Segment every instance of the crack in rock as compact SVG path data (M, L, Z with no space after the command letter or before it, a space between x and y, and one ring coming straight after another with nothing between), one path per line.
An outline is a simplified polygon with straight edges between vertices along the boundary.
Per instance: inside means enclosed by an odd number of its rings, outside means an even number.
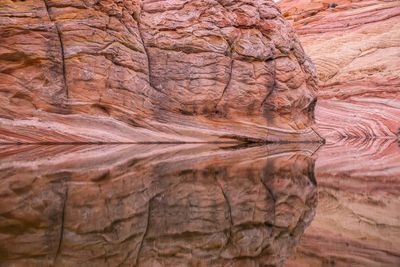
M51 22L54 23L60 44L61 55L62 65L62 69L63 81L65 90L65 94L67 99L69 98L69 92L66 74L65 55L64 49L64 45L62 36L62 32L60 31L59 26L55 20L54 20L50 14L50 7L48 3L48 0L43 0L44 2L48 17Z

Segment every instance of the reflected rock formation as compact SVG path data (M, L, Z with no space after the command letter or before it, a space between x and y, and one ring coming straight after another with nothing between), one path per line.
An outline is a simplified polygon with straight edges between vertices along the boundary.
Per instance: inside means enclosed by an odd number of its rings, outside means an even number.
M312 224L305 233L297 249L296 256L286 263L286 267L331 266L372 267L378 266L385 267L400 266L400 146L396 140L380 139L360 140L354 139L332 145L327 145L318 150L315 171L318 182L318 208Z
M44 266L48 265L69 266L282 266L287 258L292 254L304 231L314 217L317 200L317 190L314 175L314 145L287 144L243 148L212 145L179 145L41 146L3 146L0 153L0 262L5 266Z

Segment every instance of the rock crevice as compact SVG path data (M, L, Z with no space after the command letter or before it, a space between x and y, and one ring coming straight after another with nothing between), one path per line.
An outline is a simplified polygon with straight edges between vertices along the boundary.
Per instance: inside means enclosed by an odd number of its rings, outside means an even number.
M310 129L314 122L312 109L308 108L314 102L316 87L312 64L305 54L291 27L283 18L273 1L259 0L249 3L243 0L229 3L208 1L121 1L109 0L93 2L46 0L42 2L8 2L0 7L0 41L3 45L0 50L0 142L153 142L231 142L246 139L261 142L318 142L322 140ZM45 13L49 20L41 19ZM63 99L60 104L60 91Z
M60 30L59 26L53 19L51 15L50 8L51 8L49 5L48 0L43 0L44 2L49 20L53 23L56 30L57 34L60 44L61 57L62 73L65 90L65 94L67 101L68 99L68 87L66 69L65 60L65 56L63 40L62 33Z

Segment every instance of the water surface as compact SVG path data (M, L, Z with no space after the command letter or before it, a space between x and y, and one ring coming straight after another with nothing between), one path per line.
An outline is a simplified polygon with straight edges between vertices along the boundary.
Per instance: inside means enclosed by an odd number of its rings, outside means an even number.
M382 141L321 146L312 144L294 144L261 146L205 145L198 144L174 145L40 145L1 146L0 151L0 266L207 266L374 266L397 266L400 262L400 149L396 142Z

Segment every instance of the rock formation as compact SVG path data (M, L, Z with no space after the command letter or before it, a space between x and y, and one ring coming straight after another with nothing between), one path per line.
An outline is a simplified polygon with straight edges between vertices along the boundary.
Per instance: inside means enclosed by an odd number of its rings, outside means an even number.
M318 130L330 143L345 138L363 138L386 137L395 138L400 132L400 2L396 0L381 1L377 0L339 0L335 1L321 0L281 0L279 4L283 14L288 19L292 21L306 52L316 65L320 88L318 95L319 100L316 109L316 118Z
M320 137L312 130L316 87L314 70L289 24L285 21L272 0L247 1L203 0L186 1L114 0L46 0L40 1L0 0L0 142L183 142L248 140L269 141L321 141Z
M112 145L0 146L0 262L5 266L130 266L191 266L281 266L292 253L304 230L314 217L316 204L316 190L313 155L316 148L311 145L274 145L245 148L210 145L161 145Z
M318 183L318 208L312 225L305 234L299 246L296 256L287 263L287 267L318 266L400 266L400 220L399 213L400 197L399 176L400 149L397 139L400 127L400 27L400 2L391 0L382 1L374 0L359 1L355 0L339 0L335 1L315 0L281 0L279 5L284 16L293 23L306 52L316 65L319 82L318 102L316 106L316 127L329 144L318 150L315 171Z

